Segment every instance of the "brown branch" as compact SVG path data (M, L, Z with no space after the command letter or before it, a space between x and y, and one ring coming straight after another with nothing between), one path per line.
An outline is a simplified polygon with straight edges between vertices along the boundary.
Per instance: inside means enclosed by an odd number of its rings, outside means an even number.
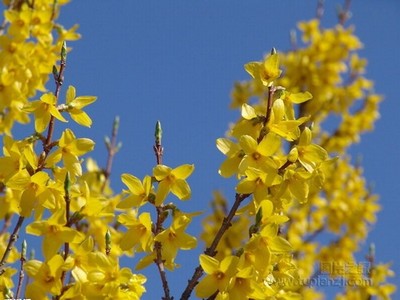
M5 267L6 261L13 247L19 236L19 232L25 219L25 216L19 216L18 220L9 239L7 247L0 262L0 277L5 271ZM52 142L52 138L54 130L54 118L52 115L49 123L49 127L45 143L43 145L43 151L39 158L38 167L33 173L35 174L44 168L46 158L51 149L54 145ZM65 42L63 42L61 50L61 54L60 71L56 72L53 71L56 87L54 95L58 99L62 83L63 83L63 76L66 64L66 55L67 51Z
M43 145L43 151L39 159L37 172L43 169L45 164L45 161L51 149L56 145L52 143L52 141L55 123L55 117L51 116L48 127L47 137ZM61 50L60 70L57 72L53 68L53 74L55 82L56 88L54 94L56 98L56 104L59 97L60 92L62 84L63 84L65 67L66 67L66 44L67 43L63 42Z
M266 128L271 116L271 112L273 104L273 98L274 94L276 91L276 87L272 85L268 87L268 91L267 108L265 117L263 123L263 127L257 140L257 141L259 144L267 133Z
M19 236L19 232L26 217L20 216L16 225L15 226L13 231L9 239L6 249L0 262L0 276L4 274L6 261L11 251L14 246L15 242L17 241Z
M70 201L71 203L69 191L70 189L70 183L69 172L67 172L66 177L64 183L64 189L65 194L64 196L66 210L65 208L66 223L65 226L70 228ZM65 262L66 261L68 257L70 248L68 242L64 242L64 254L63 256ZM66 275L66 271L63 271L61 275L61 282L63 286L64 284L65 277Z
M321 20L324 14L324 0L318 0L317 3L316 14L316 18L319 20Z
M174 298L170 296L170 291L164 265L164 261L162 257L162 246L161 242L156 241L154 244L154 248L156 253L156 258L153 260L156 265L161 279L164 292L164 297L161 298L164 300L171 300ZM162 139L162 134L161 123L157 120L155 131L155 144L153 148L156 158L157 165L162 164L162 158L164 150L161 143ZM165 217L164 213L166 208L162 205L156 206L157 218L156 225L154 229L154 235L156 236L163 231L163 222L165 221Z
M223 220L221 226L218 231L211 244L203 253L207 255L212 257L216 255L216 249L220 241L224 234L232 224L231 222L241 204L241 202L251 195L249 194L240 194L236 193L235 197L235 201L230 210L228 215ZM182 294L181 300L186 300L190 298L191 293L197 284L199 279L203 275L204 271L200 265L195 269L192 278L188 282L186 288Z
M20 261L20 266L18 282L17 289L15 297L17 299L19 299L19 297L21 289L23 282L24 276L24 266L26 259L26 241L24 240L22 244L22 247Z
M349 19L351 15L350 10L351 0L345 0L345 2L343 8L341 8L338 14L339 24L343 26L348 19Z
M104 192L104 190L111 175L112 166L114 157L115 155L118 151L120 147L117 144L117 137L119 126L119 118L117 115L114 120L112 129L111 138L111 142L107 137L106 142L106 146L108 153L106 165L106 167L104 171L105 180L101 188L101 191Z

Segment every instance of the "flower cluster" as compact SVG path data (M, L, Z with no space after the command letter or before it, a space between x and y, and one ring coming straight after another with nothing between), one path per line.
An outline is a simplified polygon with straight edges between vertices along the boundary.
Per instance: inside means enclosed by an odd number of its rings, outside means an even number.
M353 164L347 150L351 144L358 141L360 134L373 128L381 98L372 92L372 82L363 77L366 61L355 54L361 45L352 29L339 25L331 29L322 29L318 19L300 23L304 45L286 53L279 53L274 49L260 61L245 64L250 80L234 84L231 107L240 109L240 117L230 128L226 136L215 141L217 148L226 156L219 169L220 176L237 178L235 199L232 204L219 192L214 193L212 214L204 218L201 236L207 247L199 257L199 264L181 297L188 300L193 291L199 298L222 299L318 299L322 294L306 283L322 272L333 278L342 277L350 283L337 299L364 299L376 295L386 300L395 289L386 279L393 275L389 265L375 264L374 250L368 253L368 273L358 272L355 254L366 237L380 207L374 194L368 189L360 166ZM77 26L67 29L56 22L62 5L68 0L37 0L33 1L4 1L6 5L0 39L0 133L2 137L3 153L0 157L0 217L3 223L0 233L0 298L67 299L140 299L146 291L147 278L138 272L154 263L162 283L163 299L171 299L167 274L179 268L179 251L195 249L198 240L187 232L192 219L201 213L180 211L179 202L191 199L190 176L195 168L192 163L173 167L164 165L161 122L156 122L154 150L157 164L141 179L130 173L121 174L121 181L127 187L118 193L110 187L112 159L122 146L116 141L120 119L115 118L110 139L106 138L107 164L104 169L86 155L94 149L94 140L77 136L70 128L54 129L71 121L88 128L93 123L85 108L96 101L96 97L79 95L74 86L67 87L64 100L60 95L67 63L67 41L78 39ZM40 256L27 255L32 246L24 240L19 252L16 242L21 231L41 242ZM35 133L20 140L13 137L14 123L30 124ZM324 129L331 114L341 117L334 130ZM336 262L340 266L352 266L351 272L343 272L343 268L322 268L325 262ZM121 264L123 256L138 258L134 269ZM326 243L317 238L325 233L335 237L334 242ZM55 80L54 92L46 89L50 76Z

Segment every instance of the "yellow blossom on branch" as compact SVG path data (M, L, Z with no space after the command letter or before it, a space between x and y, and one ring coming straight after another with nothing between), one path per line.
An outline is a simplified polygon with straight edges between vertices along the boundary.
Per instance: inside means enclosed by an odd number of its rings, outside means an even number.
M160 165L156 166L153 170L153 174L156 180L159 181L156 197L156 205L160 205L166 198L170 191L181 200L186 200L190 198L191 194L191 189L186 180L191 174L194 170L194 165L185 164L172 169L169 167L164 165Z
M83 126L90 127L92 123L91 118L81 109L96 101L97 98L93 96L80 96L76 97L76 92L75 87L69 86L66 93L66 100L67 110L73 120L77 123Z
M44 131L47 127L49 123L51 116L52 116L63 122L68 122L61 114L58 110L56 106L57 100L55 96L51 93L46 93L40 97L40 100L32 101L23 109L28 112L33 112L35 116L35 130L40 133Z
M30 234L39 236L43 236L43 240L42 249L44 256L47 259L51 258L60 248L64 243L79 243L84 239L84 235L80 232L74 229L70 228L66 226L66 221L65 210L58 210L50 216L49 220L41 221L37 221L30 224L26 227L26 232Z

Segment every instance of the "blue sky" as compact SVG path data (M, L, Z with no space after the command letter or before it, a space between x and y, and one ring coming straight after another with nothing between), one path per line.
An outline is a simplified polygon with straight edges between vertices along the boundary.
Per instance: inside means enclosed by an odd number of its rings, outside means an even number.
M182 206L184 210L206 210L213 190L220 189L228 198L233 196L233 181L227 181L216 174L223 157L215 147L215 139L223 136L229 123L238 118L238 112L229 110L230 92L234 81L249 78L243 67L246 62L261 59L273 46L282 51L289 49L289 30L296 28L296 22L314 17L316 1L285 0L281 1L211 1L207 0L199 1L113 1L75 0L62 9L61 23L67 27L79 23L82 40L68 44L74 49L69 55L64 85L74 85L79 95L98 95L98 101L88 109L94 123L91 129L80 129L75 132L81 137L88 137L98 142L92 156L105 166L106 153L102 142L104 135L109 135L114 117L119 114L121 121L119 139L124 143L115 160L112 179L115 192L123 188L118 176L126 171L140 177L150 173L156 161L152 150L155 121L161 120L164 132L163 142L165 149L164 163L173 167L185 163L195 163L196 169L190 180L193 193L192 200ZM397 55L400 37L400 2L395 0L370 0L352 2L353 18L349 21L356 26L356 32L366 48L360 53L369 60L367 76L376 82L375 91L386 96L381 108L381 117L374 132L363 136L361 143L352 148L353 155L362 155L366 179L374 185L374 191L379 194L383 208L365 246L370 242L377 244L377 262L394 262L393 269L400 275L399 236L397 232L400 206L398 186L399 152L399 134L397 122L399 113L398 85L400 61ZM193 256L183 256L177 260L184 267L169 276L173 295L178 298L197 261ZM149 277L148 292L143 299L160 299L161 286L154 272L146 272ZM328 26L335 24L336 5L343 1L327 1L323 25ZM195 223L190 230L197 233L199 224ZM398 279L393 280L400 286Z

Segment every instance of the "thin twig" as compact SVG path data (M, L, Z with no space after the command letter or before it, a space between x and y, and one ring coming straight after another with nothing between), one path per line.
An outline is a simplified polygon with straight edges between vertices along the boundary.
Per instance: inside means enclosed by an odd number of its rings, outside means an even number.
M24 276L24 266L26 259L26 249L27 247L25 239L22 244L21 254L20 261L20 265L19 276L16 294L14 298L19 299L19 297L21 289L23 282Z
M316 18L319 20L321 20L324 14L324 0L318 0L317 3L316 14Z
M111 137L111 141L110 141L107 136L106 141L106 146L108 154L107 159L106 167L104 171L104 173L105 179L101 188L101 190L103 193L111 175L111 173L114 155L119 151L119 147L117 144L117 137L119 126L119 118L117 115L114 120L112 130Z
M13 247L19 236L19 232L25 219L25 216L20 216L17 222L9 239L7 247L0 262L0 277L5 271L5 267L6 261ZM43 150L42 154L39 159L38 168L33 172L34 174L38 172L43 169L45 165L45 161L48 154L53 146L49 147L49 145L52 145L52 139L54 128L54 118L52 115L49 123L49 127L45 143L43 145ZM55 81L56 85L56 89L54 94L57 100L58 99L63 79L64 70L66 65L66 55L67 51L65 42L63 42L61 50L61 55L60 70L58 74L54 74Z
M0 262L0 277L5 271L5 267L6 261L11 251L14 246L15 242L17 241L19 236L19 232L26 217L20 216L16 225L15 226L13 231L9 239L6 249Z
M345 0L345 2L343 8L341 8L338 14L339 24L343 26L345 23L350 17L350 10L351 0Z
M212 257L216 255L216 249L220 241L224 234L232 224L231 222L241 204L243 200L250 196L250 194L240 194L236 193L235 197L235 201L230 210L228 215L224 219L215 237L210 246L203 253L207 255ZM181 300L186 300L190 298L191 293L195 287L198 283L199 278L203 275L204 271L200 264L195 270L192 277L188 282L186 288L182 294Z
M52 141L55 121L55 117L51 115L48 128L47 136L44 144L43 145L43 151L39 159L38 166L38 171L42 170L45 165L45 161L48 155L51 150L55 145ZM66 66L66 44L67 43L63 42L61 51L60 70L57 74L53 73L56 87L54 94L56 98L56 104L59 97L60 92L64 79L64 73Z
M65 226L70 228L70 201L71 203L69 191L70 189L70 183L69 172L67 172L66 177L64 183L64 190L65 194L64 196L66 209L65 210L66 222ZM64 242L64 254L63 256L65 262L66 261L68 257L70 248L68 242ZM61 275L61 282L63 286L64 284L65 276L67 271L63 271Z
M154 248L156 253L156 257L154 261L156 265L161 279L164 292L164 297L161 298L164 300L171 300L174 298L170 296L170 291L164 265L164 261L162 257L162 245L160 241L155 241ZM155 143L153 148L156 158L157 165L162 164L162 158L164 150L162 146L162 130L160 121L157 121L155 131ZM162 204L156 207L157 217L156 225L154 231L155 237L163 231L163 223L165 220L164 211L166 210Z
M257 141L259 144L267 133L267 125L269 121L271 116L271 112L273 104L273 98L274 94L276 91L276 87L272 85L268 87L268 92L267 107L265 117L263 123L263 127L257 140Z

